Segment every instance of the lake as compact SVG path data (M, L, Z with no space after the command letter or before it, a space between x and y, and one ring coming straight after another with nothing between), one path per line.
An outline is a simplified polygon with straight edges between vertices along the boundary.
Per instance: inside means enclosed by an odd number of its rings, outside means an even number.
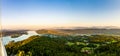
M11 41L16 41L14 42L21 41L30 37L31 36L36 35L40 35L38 34L34 31L27 31L28 34L26 34L28 35L24 34L22 36L14 38L11 38L11 36L7 36L3 37L3 44L5 45L9 43Z

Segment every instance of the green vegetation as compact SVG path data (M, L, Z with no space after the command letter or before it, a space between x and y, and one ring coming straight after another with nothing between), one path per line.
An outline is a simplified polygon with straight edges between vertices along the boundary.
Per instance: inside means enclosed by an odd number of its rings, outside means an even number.
M120 49L120 37L118 36L101 35L97 35L85 36L87 35L79 36L81 35L73 36L70 35L66 36L50 34L46 34L41 36L36 35L38 36L32 36L25 40L18 42L10 42L7 46L6 44L6 48L8 55L8 56L12 55L23 56L119 56L120 54L119 55Z

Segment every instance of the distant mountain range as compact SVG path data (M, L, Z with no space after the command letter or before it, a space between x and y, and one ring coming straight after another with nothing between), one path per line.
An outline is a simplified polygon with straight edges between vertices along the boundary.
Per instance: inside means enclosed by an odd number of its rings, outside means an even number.
M120 27L112 26L93 26L91 27L60 27L56 29L120 29Z
M90 27L60 27L48 28L49 29L68 29L72 30L79 29L120 29L120 27L114 26L94 26ZM21 31L26 30L40 30L38 29L15 29L17 30L21 30L19 31L23 30ZM3 31L11 31L9 30L14 31L16 30L13 29L3 29ZM45 29L47 29L46 27ZM41 29L41 28L40 27L40 29ZM43 29L43 28L42 27L42 29Z

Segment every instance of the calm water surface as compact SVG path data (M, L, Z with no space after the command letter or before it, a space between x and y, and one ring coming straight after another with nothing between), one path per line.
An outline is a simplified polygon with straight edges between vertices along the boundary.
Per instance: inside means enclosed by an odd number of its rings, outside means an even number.
M39 35L34 31L29 31L27 32L28 34L27 35L23 34L22 36L15 38L11 38L11 36L7 36L3 37L3 44L5 45L9 43L11 41L15 41L15 42L24 40L25 39L30 38L28 37L35 35Z

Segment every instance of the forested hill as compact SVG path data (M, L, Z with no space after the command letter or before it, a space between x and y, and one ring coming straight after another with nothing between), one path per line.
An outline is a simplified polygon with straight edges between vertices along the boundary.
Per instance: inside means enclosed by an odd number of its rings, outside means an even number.
M59 34L105 34L112 35L110 34L115 35L120 35L120 29L51 29L49 30L45 29L43 30L39 30L35 31L39 34L44 33Z
M25 40L18 42L14 43L16 42L10 42L7 46L6 44L6 48L8 55L8 56L12 55L23 56L119 56L120 54L119 55L120 49L120 38L119 36L115 36L99 35L83 36L56 36L52 35L52 36L47 35L45 36L32 36Z
M23 34L27 34L27 31L29 30L3 30L2 33L3 36L10 36L19 35L19 36Z

